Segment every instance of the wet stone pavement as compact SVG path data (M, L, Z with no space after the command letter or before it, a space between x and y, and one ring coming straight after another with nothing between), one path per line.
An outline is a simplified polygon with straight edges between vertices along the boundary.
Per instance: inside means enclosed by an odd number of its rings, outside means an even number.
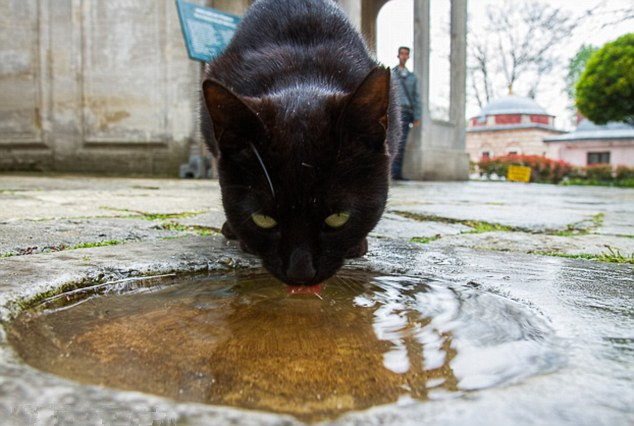
M11 424L175 423L202 424L289 424L318 421L340 424L432 424L436 425L501 424L631 425L634 421L634 219L634 189L574 187L494 182L438 183L403 182L393 186L385 216L370 236L370 252L363 258L349 262L342 274L371 273L376 277L408 277L435 291L412 294L416 309L428 309L430 318L420 323L421 331L430 324L452 335L452 357L445 359L452 377L452 392L424 392L425 399L404 388L401 396L368 405L359 404L325 417L312 417L299 409L273 410L257 404L244 410L226 405L211 405L178 400L171 391L159 392L142 386L127 390L98 386L76 371L65 378L30 367L9 342L15 335L12 321L30 301L96 284L117 286L140 277L194 272L222 276L260 270L258 261L218 234L224 220L216 181L101 178L66 176L46 177L0 175L0 318L5 325L0 331L0 418ZM398 374L411 374L393 367L395 348L408 356L411 345L383 336L376 312L395 304L384 300L372 315L360 315L374 324L362 330L390 347L383 356L384 367ZM423 359L432 345L419 339ZM368 298L350 297L357 305L364 306ZM379 359L366 347L367 359ZM525 328L526 323L540 324L537 328ZM43 336L54 336L46 326Z

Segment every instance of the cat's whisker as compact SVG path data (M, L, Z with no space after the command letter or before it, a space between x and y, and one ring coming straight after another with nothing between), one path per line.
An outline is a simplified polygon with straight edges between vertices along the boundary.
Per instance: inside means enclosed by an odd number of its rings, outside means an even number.
M348 289L353 290L353 286L352 284L353 280L351 280L347 277L341 277L340 276L339 281L343 287Z
M352 291L356 291L359 292L363 287L362 283L360 282L358 278L356 279L351 277L347 277L345 281L345 284L348 289Z
M240 224L242 226L246 224L253 219L250 218L252 217L248 217L244 219Z
M264 163L259 153L253 143L249 143L258 160L263 170L269 185L272 195L273 199L275 199L275 193L271 179Z

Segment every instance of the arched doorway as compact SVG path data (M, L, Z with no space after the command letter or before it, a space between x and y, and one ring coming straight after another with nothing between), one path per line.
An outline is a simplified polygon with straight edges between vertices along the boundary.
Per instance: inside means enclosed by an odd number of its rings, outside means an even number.
M430 55L432 42L430 30L431 0L415 0L413 6L412 16L414 32L413 55L416 59L413 68L419 79L419 89L423 105L423 114L422 127L411 133L405 165L405 175L411 179L422 180L468 180L468 156L465 149L465 124L466 40L467 0L451 0L449 14L449 27L445 30L450 33L449 48L449 100L445 117L438 119L433 118L430 109ZM371 50L376 48L377 18L380 10L388 2L385 0L338 0L352 21L361 30Z

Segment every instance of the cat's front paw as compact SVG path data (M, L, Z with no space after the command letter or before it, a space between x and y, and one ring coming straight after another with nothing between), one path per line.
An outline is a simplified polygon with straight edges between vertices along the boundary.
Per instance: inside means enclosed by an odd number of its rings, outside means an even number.
M235 240L238 238L231 227L228 222L227 223L226 220L221 229L221 232L224 237L230 240Z
M345 257L349 259L352 258L362 257L363 256L367 253L368 249L368 245L367 238L364 238L362 242L348 251Z
M229 240L238 240L238 236L235 233L231 227L228 222L225 222L221 228L221 232L224 237ZM255 252L249 248L247 244L243 241L240 241L240 248L245 252L251 254L255 254Z
M251 249L250 249L248 245L242 241L240 241L240 246L243 252L250 254L257 254Z

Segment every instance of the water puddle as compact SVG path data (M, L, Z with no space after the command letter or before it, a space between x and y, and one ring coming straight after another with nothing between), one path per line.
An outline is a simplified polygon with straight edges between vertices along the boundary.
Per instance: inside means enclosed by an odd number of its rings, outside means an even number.
M462 393L516 381L553 370L561 365L564 359L548 324L524 305L474 287L408 277L379 276L368 273L344 271L316 291L293 293L262 271L220 276L171 277L160 280L131 280L58 295L21 314L7 328L8 339L22 358L33 367L81 382L152 393L174 399L291 414L304 421L331 419L344 412L400 401L455 397Z

